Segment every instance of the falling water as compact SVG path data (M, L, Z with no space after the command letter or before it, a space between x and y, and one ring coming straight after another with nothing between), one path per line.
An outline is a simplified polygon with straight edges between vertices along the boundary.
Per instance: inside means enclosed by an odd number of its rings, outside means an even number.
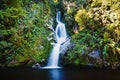
M56 40L57 42L53 48L53 49L48 60L47 68L59 68L58 64L60 51L60 47L62 43L64 43L67 37L66 29L65 28L65 24L60 21L61 13L59 12L57 12L57 15L56 20L58 24L57 24L55 32Z

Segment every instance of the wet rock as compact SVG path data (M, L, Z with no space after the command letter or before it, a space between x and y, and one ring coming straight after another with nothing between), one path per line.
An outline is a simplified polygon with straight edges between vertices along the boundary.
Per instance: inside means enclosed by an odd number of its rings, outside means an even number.
M45 61L45 59L41 59L41 61L39 62L44 63Z
M56 43L53 42L49 43L53 46L55 46Z
M40 68L40 64L38 63L37 63L33 65L32 68Z
M60 51L61 54L65 54L63 53L68 52L66 51L72 47L71 41L70 43L71 39L72 38L68 37L65 42L61 44Z
M39 49L43 49L44 47L41 45L38 46Z
M96 59L101 59L101 55L99 51L97 50L95 50L88 54L89 57Z
M55 33L53 32L50 34L49 35L47 38L48 41L50 41L54 39L54 37Z
M88 54L88 58L91 64L98 65L102 67L102 63L103 63L102 57L100 51L96 50L93 51Z

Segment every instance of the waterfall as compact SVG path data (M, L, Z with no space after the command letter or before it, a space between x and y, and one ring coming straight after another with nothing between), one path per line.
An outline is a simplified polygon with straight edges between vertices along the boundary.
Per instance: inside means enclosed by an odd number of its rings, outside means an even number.
M57 11L56 19L57 23L58 23L56 27L55 33L56 41L58 41L54 44L56 45L54 46L52 51L48 60L47 68L59 68L58 61L59 63L59 61L60 47L62 43L64 43L67 37L66 28L65 29L65 24L60 21L61 15L60 10L58 13Z

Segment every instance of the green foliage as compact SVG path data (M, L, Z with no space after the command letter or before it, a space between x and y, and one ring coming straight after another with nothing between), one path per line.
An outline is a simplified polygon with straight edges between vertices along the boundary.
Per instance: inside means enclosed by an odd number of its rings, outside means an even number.
M119 9L120 5L120 1L118 0L85 0L87 1L79 0L62 0L49 0L1 0L0 5L0 65L5 64L5 65L14 66L22 65L28 63L30 63L30 61L37 62L41 62L42 60L47 58L51 47L49 42L48 42L46 38L49 33L50 33L47 29L47 27L50 23L50 16L54 17L53 19L55 20L55 15L56 8L61 11L64 20L68 28L67 28L70 34L73 34L72 37L72 41L75 45L73 49L67 52L69 53L64 56L63 56L66 61L63 63L68 64L72 64L76 65L83 64L87 64L91 63L89 59L88 60L88 55L91 51L95 50L99 50L103 57L103 61L105 61L111 64L113 66L115 62L119 62L120 58L120 11ZM74 29L75 27L79 31L73 35Z
M102 44L103 39L99 37L101 36L100 35L94 32L90 32L92 31L88 29L86 30L84 30L80 32L79 33L72 36L72 43L76 44L75 45L75 46L72 50L68 51L68 55L63 57L69 61L69 62L65 64L70 64L79 65L80 64L85 65L90 63L89 59L88 61L88 56L87 56L91 51L96 50L101 50Z
M98 50L102 53L103 59L103 60L111 64L109 65L114 65L115 62L119 62L120 56L120 21L120 14L119 16L120 10L118 9L120 5L120 1L118 0L93 0L89 3L88 7L82 7L77 10L75 16L74 14L74 18L77 23L79 27L79 33L73 35L73 39L72 42L75 43L75 47L70 51L68 51L68 55L64 57L68 60L69 63L66 64L86 64L91 63L89 59L87 58L89 53L94 50ZM85 54L85 58L81 55L84 54Z
M12 27L16 27L17 23L17 21L20 17L24 17L26 15L26 11L24 9L20 8L8 8L5 10L1 10L0 13L0 21L1 19L0 23L1 27L0 25L0 29L4 30L5 29L11 29Z
M65 8L64 12L65 18L65 22L68 28L67 27L68 30L67 31L71 34L73 34L73 32L72 28L75 27L79 27L75 24L77 24L75 21L74 16L79 8L83 7L84 4L86 4L86 2L82 0L65 0L63 1Z
M86 24L90 24L88 23L89 19L89 18L87 14L87 11L83 9L84 10L79 10L75 16L75 21L78 22L79 27L80 25L79 29L82 30L88 25Z
M48 56L49 51L51 47L49 41L48 43L46 36L50 33L47 29L47 24L49 24L50 14L50 8L48 2L42 1L36 2L31 0L29 3L29 0L18 0L14 1L16 2L14 5L13 1L15 0L11 0L11 3L6 0L6 3L4 0L3 4L4 3L3 6L5 6L4 4L9 4L7 5L6 5L6 9L4 9L0 10L0 39L1 37L0 46L0 63L8 64L9 66L14 65L16 66L21 65L27 61L33 60L35 62L39 62L43 59L46 59ZM30 5L27 5L28 4ZM2 59L4 60L1 60Z
M91 5L93 7L100 7L102 3L103 0L91 0L93 1Z

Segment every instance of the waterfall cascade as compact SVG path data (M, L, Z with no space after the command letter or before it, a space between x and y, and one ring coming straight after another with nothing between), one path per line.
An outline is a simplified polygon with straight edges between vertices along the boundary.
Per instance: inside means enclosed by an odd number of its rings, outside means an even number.
M67 37L66 28L65 29L65 24L60 21L61 15L60 10L58 13L57 11L56 19L57 23L58 23L56 27L55 34L57 44L56 42L55 44L52 51L48 60L48 63L46 68L59 68L58 62L59 60L60 48L61 44L65 42Z

